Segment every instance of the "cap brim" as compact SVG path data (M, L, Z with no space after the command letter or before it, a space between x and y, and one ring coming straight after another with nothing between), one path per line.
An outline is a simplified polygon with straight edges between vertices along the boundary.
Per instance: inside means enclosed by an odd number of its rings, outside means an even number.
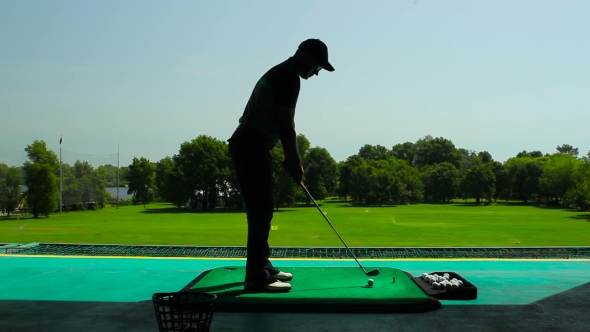
M324 69L330 72L333 72L335 70L333 66L327 61L324 62L319 65Z

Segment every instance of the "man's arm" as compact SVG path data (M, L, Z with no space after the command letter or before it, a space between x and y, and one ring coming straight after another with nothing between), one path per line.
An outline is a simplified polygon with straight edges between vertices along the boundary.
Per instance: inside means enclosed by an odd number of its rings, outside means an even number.
M300 165L301 163L297 145L297 139L296 135L294 118L295 112L295 108L287 107L281 107L278 109L279 129L279 136L281 140L282 145L286 160L295 165Z

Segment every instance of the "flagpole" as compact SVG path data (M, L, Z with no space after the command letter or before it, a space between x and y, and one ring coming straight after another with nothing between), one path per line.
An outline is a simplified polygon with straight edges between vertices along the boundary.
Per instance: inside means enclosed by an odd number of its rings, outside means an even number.
M117 161L117 210L119 207L119 142L118 144Z
M62 200L62 142L63 136L61 136L60 139L60 214L62 214L62 207L63 203Z

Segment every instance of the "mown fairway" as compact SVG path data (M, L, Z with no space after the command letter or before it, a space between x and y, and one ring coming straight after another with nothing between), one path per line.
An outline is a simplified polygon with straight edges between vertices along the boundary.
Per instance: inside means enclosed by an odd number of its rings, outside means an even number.
M430 205L424 204L390 207L349 207L345 204L329 202L322 206L328 217L349 246L385 247L478 246L590 246L590 213L528 206L477 206L457 204L451 205ZM37 220L26 217L20 219L0 217L0 243L26 243L37 242L105 244L189 245L208 246L245 246L247 232L245 213L196 213L177 210L167 204L153 204L146 207L140 206L122 207L118 209L111 207L96 211L71 212L54 214L48 219L41 218ZM273 223L279 229L271 231L270 246L344 246L313 204L310 207L288 208L276 213Z

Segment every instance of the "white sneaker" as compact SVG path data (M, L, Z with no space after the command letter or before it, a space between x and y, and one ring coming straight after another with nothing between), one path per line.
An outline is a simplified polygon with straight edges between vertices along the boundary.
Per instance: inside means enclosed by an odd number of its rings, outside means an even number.
M292 280L293 276L291 273L281 271L275 268L271 271L269 271L270 275L275 278L281 281L288 281Z
M268 277L267 279L260 282L249 282L245 283L244 289L247 291L257 292L261 291L282 292L286 292L290 291L292 287L289 283L285 283L273 277Z

